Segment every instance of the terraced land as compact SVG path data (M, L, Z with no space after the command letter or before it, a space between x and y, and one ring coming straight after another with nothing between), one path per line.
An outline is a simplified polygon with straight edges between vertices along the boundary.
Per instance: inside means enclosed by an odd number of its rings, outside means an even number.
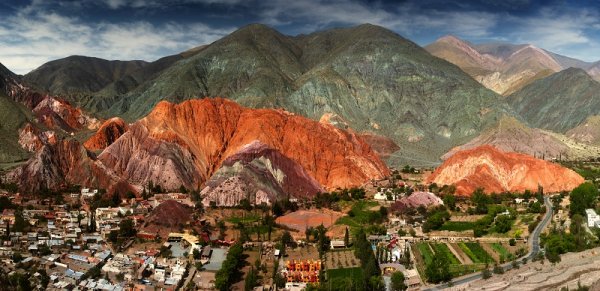
M503 246L499 243L493 243L489 246L498 254L501 261L508 261L513 259L514 255L511 253Z
M453 276L456 277L482 270L485 266L485 263L480 262L481 259L474 260L455 244L453 248L454 252L450 249L453 246L446 243L422 242L416 244L415 255L419 271L423 274L427 264L431 261L434 256L445 256L450 263L449 269ZM474 251L465 246L469 253L476 257L474 253L477 253L482 250L492 263L494 260L475 242ZM460 261L455 253L456 254L462 257ZM461 261L468 262L468 264L462 264ZM476 250L478 246L480 250ZM485 256L480 254L481 257Z
M475 263L494 263L494 259L483 249L479 243L466 242L462 242L458 244L461 250Z

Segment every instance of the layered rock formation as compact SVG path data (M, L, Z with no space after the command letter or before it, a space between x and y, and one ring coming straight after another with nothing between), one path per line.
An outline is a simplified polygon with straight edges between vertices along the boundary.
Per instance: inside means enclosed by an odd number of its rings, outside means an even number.
M34 86L38 89L52 94L64 96L73 94L78 95L87 94L98 91L110 84L131 73L144 67L148 64L143 61L110 61L94 57L78 56L69 56L69 57L48 62L24 76L24 81Z
M219 206L237 206L242 199L246 199L252 203L258 205L264 202L269 205L276 200L289 196L299 198L303 197L307 198L324 191L317 181L308 174L299 164L283 155L277 150L272 149L261 143L257 141L242 147L240 151L226 159L221 166L206 183L206 187L200 193L204 197L203 204L208 207L213 201Z
M113 118L104 122L93 136L90 137L84 144L84 145L88 150L95 151L103 150L114 142L122 135L127 131L129 127L123 119L119 118Z
M534 82L515 93L507 97L507 101L512 108L532 126L564 133L568 130L584 122L587 117L598 114L600 110L600 84L594 80L583 69L570 68Z
M566 132L566 136L578 141L589 144L596 145L600 145L600 116L594 115L587 118L583 123L572 129Z
M192 100L177 104L162 102L146 117L131 125L129 131L102 152L99 158L105 165L127 180L135 184L144 185L151 181L168 189L177 189L182 185L191 189L196 189L216 172L227 158L241 151L244 147L257 141L289 158L299 165L312 177L326 188L358 186L371 179L389 175L389 170L365 142L355 134L313 121L284 111L263 109L253 110L242 107L231 101L216 98L212 99Z
M327 30L293 37L282 34L269 27L255 24L244 27L211 44L193 51L188 58L163 66L142 78L123 79L119 84L115 83L89 97L76 100L88 110L107 118L119 115L130 123L146 115L162 100L177 103L187 99L209 96L225 96L245 106L256 108L280 108L317 120L326 113L341 117L352 128L358 132L369 132L390 138L405 151L406 155L418 160L435 161L449 149L473 137L509 109L496 94L488 90L454 65L433 56L414 43L385 28L367 24L349 28ZM389 163L405 165L406 161L396 161L397 157L390 157ZM148 65L140 69L145 72Z
M447 160L427 178L427 183L436 183L440 185L455 185L459 195L470 195L476 188L481 187L488 193L495 192L517 191L519 192L527 190L536 191L541 185L546 193L565 191L569 191L583 183L584 179L576 173L557 164L537 159L527 155L516 153L503 152L491 146L486 145L468 150L460 151Z
M46 144L54 145L58 142L58 137L54 131L42 131L28 122L23 128L19 130L19 138L18 142L22 148L29 152L34 152L42 148Z
M529 155L546 160L576 160L594 158L600 154L600 147L592 145L586 144L582 141L560 134L527 126L513 117L505 116L495 126L491 127L475 138L463 145L454 148L446 154L442 156L442 160L446 160L456 153L463 150L478 147L482 145L491 145L503 151L512 152L517 152ZM579 136L583 139L588 139L593 133L585 134L581 131L576 131L581 133Z
M38 191L41 189L61 189L69 185L74 185L93 186L97 188L109 189L119 181L119 178L114 175L90 154L78 141L69 139L63 139L53 144L49 143L43 144L41 148L35 152L34 156L21 166L11 172L7 175L7 179L18 184L23 191L30 192Z
M425 47L429 52L458 66L486 87L502 95L510 95L532 82L539 79L572 66L590 66L587 63L551 53L529 44L517 45L503 43L495 43L475 45L452 36L446 36Z
M169 231L174 231L176 228L179 229L180 225L185 225L190 222L193 210L186 206L174 200L167 200L155 207L145 220L144 230L152 233L155 232L161 232L157 229L165 228Z
M52 129L60 129L69 133L84 129L93 129L98 128L100 122L96 119L89 116L82 112L82 110L74 107L69 103L63 100L50 96L45 96L32 110L39 122Z

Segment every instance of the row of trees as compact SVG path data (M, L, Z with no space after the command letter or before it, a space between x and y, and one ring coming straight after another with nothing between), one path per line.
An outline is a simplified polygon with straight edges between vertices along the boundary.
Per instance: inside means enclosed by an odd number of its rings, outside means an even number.
M235 244L231 246L229 250L225 260L222 265L221 269L216 273L215 278L215 288L222 291L228 291L234 282L238 282L241 278L242 275L241 270L245 263L245 256L243 253L243 240L238 240Z

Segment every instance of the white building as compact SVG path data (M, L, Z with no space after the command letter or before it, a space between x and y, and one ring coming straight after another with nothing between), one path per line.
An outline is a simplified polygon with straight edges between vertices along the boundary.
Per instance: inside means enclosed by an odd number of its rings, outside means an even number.
M600 216L592 209L586 209L587 220L588 222L588 227L600 227Z

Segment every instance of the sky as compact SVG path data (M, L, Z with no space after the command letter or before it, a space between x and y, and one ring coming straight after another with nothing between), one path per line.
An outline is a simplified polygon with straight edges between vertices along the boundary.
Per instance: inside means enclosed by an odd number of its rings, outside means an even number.
M127 60L136 59L151 61L201 45L210 43L245 25L252 23L263 23L289 35L305 34L333 27L346 27L367 23L383 26L423 46L442 36L451 34L474 43L498 42L527 43L561 54L591 62L600 60L600 0L553 0L547 1L525 0L454 0L446 1L424 0L415 1L357 0L124 0L3 0L0 4L0 62L17 74L24 74L49 61L73 55L83 55L111 59Z

